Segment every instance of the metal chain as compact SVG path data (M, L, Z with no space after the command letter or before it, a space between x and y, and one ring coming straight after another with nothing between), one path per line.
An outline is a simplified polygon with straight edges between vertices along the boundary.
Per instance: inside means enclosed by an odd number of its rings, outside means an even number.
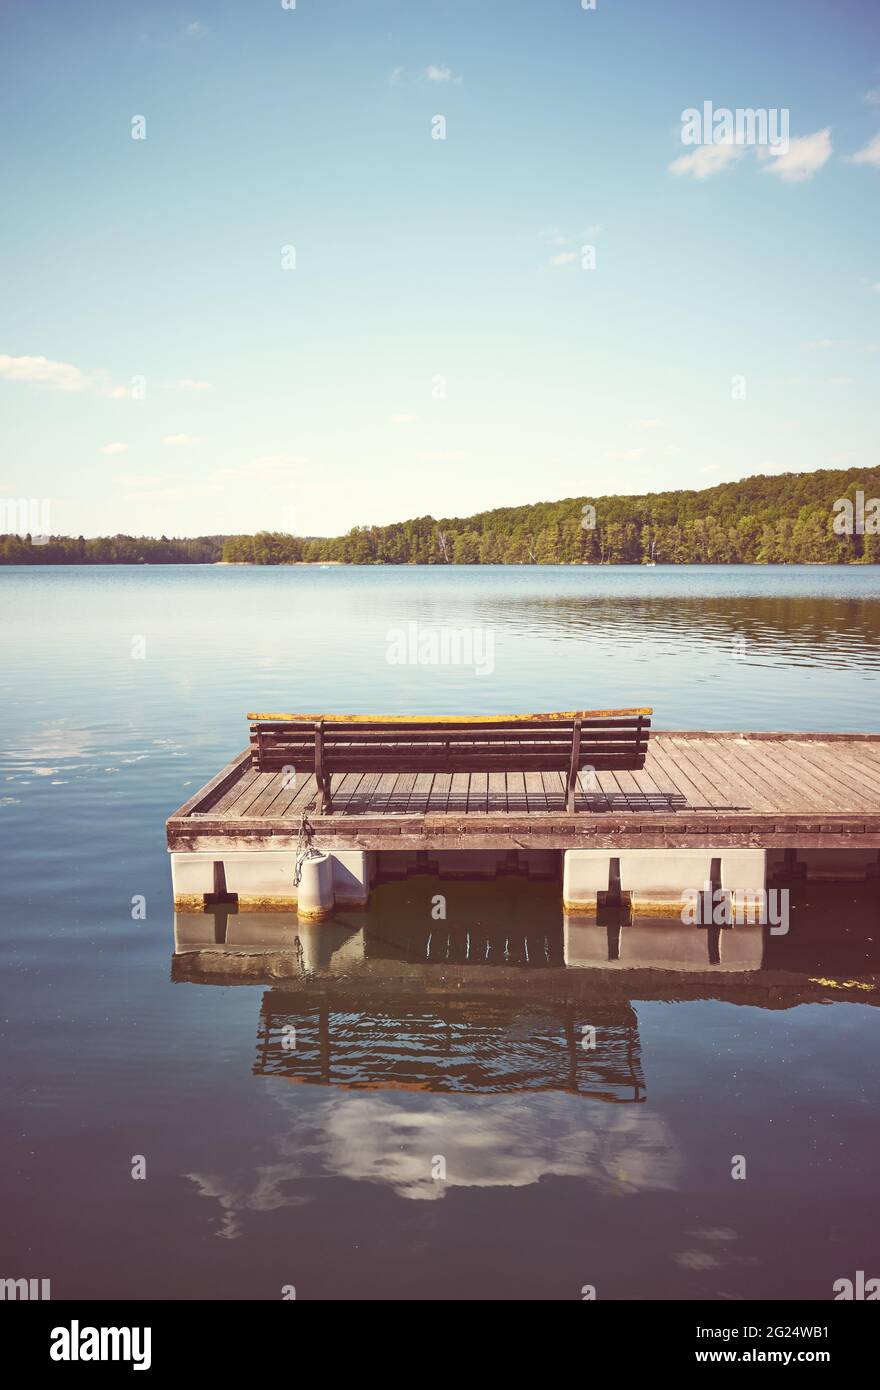
M303 862L312 857L316 857L320 853L313 846L314 829L308 819L305 810L302 814L298 837L294 875L294 886L298 887L301 880Z

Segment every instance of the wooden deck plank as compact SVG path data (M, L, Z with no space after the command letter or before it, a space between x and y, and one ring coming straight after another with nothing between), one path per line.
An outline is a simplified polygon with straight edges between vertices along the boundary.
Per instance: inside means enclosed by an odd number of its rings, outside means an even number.
M772 746L749 748L748 754L751 759L765 769L766 776L774 781L782 796L784 790L787 806L797 810L808 810L814 812L830 811L835 808L830 806L809 770L798 766L794 753L787 744L780 743Z
M258 769L248 764L241 774L232 785L223 792L217 801L212 803L208 800L208 805L205 813L213 816L221 815L240 798L242 794L256 779L259 774ZM208 799L204 797L198 802L200 807L203 800Z
M419 812L424 813L429 805L431 789L435 774L430 772L417 773L413 788L410 794L407 810L411 812Z
M389 806L399 775L393 772L380 774L379 782L372 795L368 814L383 814Z
M768 814L784 814L788 808L795 809L787 783L780 781L766 763L753 757L746 740L735 741L717 740L713 755L719 760L726 763L731 769L733 777L738 778L745 787L752 789L752 802L754 809L763 811Z
M470 774L465 772L451 774L451 784L447 803L449 811L467 812L467 801L470 782Z
M686 769L691 780L700 790L704 803L715 809L728 810L733 803L727 782L719 773L717 768L703 755L702 749L684 740L675 739L672 742L678 762Z
M261 794L278 776L278 772L258 772L255 778L241 788L238 798L229 805L222 814L225 819L235 819L246 815L249 807L258 799Z
M718 768L720 777L725 781L737 809L772 813L778 810L777 800L766 792L763 786L737 758L735 753L730 753L724 740L708 741L702 746L704 755L709 763Z
M706 808L706 801L700 789L690 778L686 769L677 759L677 751L667 737L661 741L657 740L653 748L654 763L668 778L679 794L683 796L685 801L684 810L701 810Z
M527 800L524 776L523 772L505 772L507 791L507 807L508 813L520 813L527 810Z
M797 776L788 772L784 752L779 759L770 756L764 748L744 740L736 746L736 759L747 765L761 781L768 794L775 798L780 811L822 811L821 802L817 802L811 788L803 783L798 783Z
M852 796L843 788L838 780L832 778L817 765L803 759L795 744L779 744L763 751L766 760L776 767L780 774L786 774L797 787L799 792L805 792L810 795L816 808L844 811L852 804Z
M445 813L447 809L452 781L452 774L440 772L434 775L428 806L429 813Z
M715 746L706 748L706 756L715 763L726 768L731 789L735 791L734 801L741 800L753 809L759 809L768 814L782 814L789 804L786 784L779 781L765 763L752 757L749 748L742 742L733 743L718 739Z
M547 801L541 772L528 772L524 775L528 810L532 811L537 810L543 811L547 810Z
M285 789L284 785L286 774L279 771L274 774L255 800L250 804L246 813L247 817L258 817L269 813L278 796Z
M355 795L365 774L358 772L334 776L331 781L331 795L334 808L344 813Z
M361 814L369 814L371 809L373 796L380 783L381 773L366 773L363 774L355 792L348 800L346 807L346 813L350 815Z
M388 807L392 813L401 814L406 812L411 794L415 785L417 773L402 773L398 776Z
M556 772L545 772L541 774L543 783L546 802L548 810L564 810L566 805L566 784L562 773Z
M280 795L268 813L273 816L287 816L300 818L303 813L313 806L318 794L318 789L315 777L311 775L298 776L296 787Z
M880 763L873 763L869 758L860 759L846 747L835 749L833 745L811 744L798 745L798 754L810 763L831 774L834 779L857 794L859 798L865 793L872 797L880 799Z
M467 808L469 813L486 813L488 809L488 773L473 772L470 777Z
M792 751L800 763L821 777L824 784L830 784L845 800L849 809L853 806L868 806L875 810L880 809L880 783L874 783L870 770L844 758L837 759L829 752L823 753L821 745L809 745L809 752L797 745Z
M488 774L487 801L487 811L507 810L507 794L506 777L503 772L493 772Z

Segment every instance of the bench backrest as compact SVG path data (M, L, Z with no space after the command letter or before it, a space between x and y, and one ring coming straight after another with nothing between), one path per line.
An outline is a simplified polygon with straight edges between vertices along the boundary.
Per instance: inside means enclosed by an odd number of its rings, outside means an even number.
M362 771L438 772L511 770L570 771L573 757L577 768L594 767L597 771L641 768L644 763L652 712L650 708L589 712L485 717L308 715L249 714L252 763L263 772L287 768L311 772L319 765L325 773Z

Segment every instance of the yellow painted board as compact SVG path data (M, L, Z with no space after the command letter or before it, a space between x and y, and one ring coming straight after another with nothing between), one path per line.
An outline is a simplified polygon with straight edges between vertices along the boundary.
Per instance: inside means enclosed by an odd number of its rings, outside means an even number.
M363 723L429 723L434 724L536 722L568 721L576 718L627 717L650 716L654 712L651 707L640 708L503 715L402 715L398 714L380 715L351 714L279 713L249 712L246 717L250 721L263 721L274 722L291 721Z

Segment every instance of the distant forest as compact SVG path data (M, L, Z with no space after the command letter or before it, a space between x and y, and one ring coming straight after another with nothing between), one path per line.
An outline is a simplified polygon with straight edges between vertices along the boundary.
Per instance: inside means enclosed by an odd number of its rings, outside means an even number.
M880 471L824 470L811 473L758 476L697 491L658 492L639 496L586 497L485 511L467 518L435 519L429 516L385 526L357 527L339 538L304 538L277 532L189 539L139 538L123 535L95 539L52 537L43 545L15 535L0 536L0 564L153 564L229 562L268 565L302 562L333 562L355 564L637 564L652 560L666 564L880 563ZM849 517L839 504L842 497L850 500Z

